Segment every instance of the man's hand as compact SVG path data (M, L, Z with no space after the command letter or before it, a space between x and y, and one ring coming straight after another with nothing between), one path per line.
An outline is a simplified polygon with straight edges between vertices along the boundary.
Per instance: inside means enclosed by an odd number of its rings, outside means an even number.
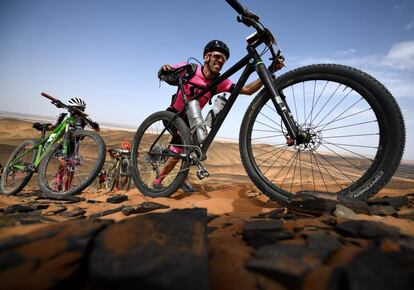
M283 68L286 65L284 64L285 58L281 55L279 55L276 59L272 61L268 68L270 72L274 73L275 72Z

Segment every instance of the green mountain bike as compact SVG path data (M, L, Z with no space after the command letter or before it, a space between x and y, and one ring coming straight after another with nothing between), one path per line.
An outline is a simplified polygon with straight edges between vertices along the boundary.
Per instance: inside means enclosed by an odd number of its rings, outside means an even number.
M99 125L91 120L86 113L75 107L67 105L46 93L40 94L49 99L56 107L65 109L69 112L47 137L46 133L51 124L34 123L33 128L41 132L40 140L26 140L16 148L4 167L0 183L0 190L3 194L10 195L17 194L26 186L34 173L38 172L38 183L41 190L46 193L57 194L75 194L80 192L93 182L104 164L106 147L104 142L100 135L92 131L86 131L79 127L79 123L87 124L94 129L98 129Z

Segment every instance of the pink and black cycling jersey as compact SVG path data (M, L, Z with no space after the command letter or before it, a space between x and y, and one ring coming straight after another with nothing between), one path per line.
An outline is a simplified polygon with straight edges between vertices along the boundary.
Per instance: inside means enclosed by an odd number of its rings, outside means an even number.
M186 83L182 86L186 95L188 101L192 100L195 96L211 83L212 80L208 80L204 77L201 66L197 65L196 71L193 77ZM170 107L179 112L183 111L185 105L184 104L182 96L182 91L178 90L176 95L172 102ZM234 87L234 85L230 79L226 79L217 86L216 93L231 92ZM211 91L202 96L199 100L200 105L201 109L211 100L212 96ZM182 62L171 66L174 68L177 68L189 64L186 62Z

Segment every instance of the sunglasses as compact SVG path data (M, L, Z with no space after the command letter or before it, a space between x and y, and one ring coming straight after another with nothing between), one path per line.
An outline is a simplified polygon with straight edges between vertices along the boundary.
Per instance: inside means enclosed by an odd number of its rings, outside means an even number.
M210 56L217 60L221 60L220 59L224 61L224 63L227 59L225 55L217 52L213 52L215 53L210 53Z

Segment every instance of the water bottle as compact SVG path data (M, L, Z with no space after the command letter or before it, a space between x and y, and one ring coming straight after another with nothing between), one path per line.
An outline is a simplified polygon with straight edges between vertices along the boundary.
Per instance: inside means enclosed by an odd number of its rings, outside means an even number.
M187 115L190 125L192 135L195 135L197 141L200 146L203 143L207 136L207 132L204 119L201 113L200 102L196 99L189 101L188 106Z
M225 96L225 94L221 95L219 95L216 99L213 105L206 118L205 122L206 126L207 126L210 128L212 127L218 115L222 109L223 109L227 102L227 100Z

